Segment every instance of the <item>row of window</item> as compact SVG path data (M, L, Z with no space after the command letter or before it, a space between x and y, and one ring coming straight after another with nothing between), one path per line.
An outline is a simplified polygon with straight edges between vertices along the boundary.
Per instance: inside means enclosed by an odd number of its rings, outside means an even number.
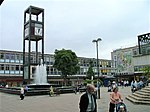
M22 65L14 65L4 64L0 64L0 70L5 70L18 71L23 71L23 69Z
M18 75L22 75L23 73L23 71L17 71L5 70L0 70L0 74L7 74Z
M22 64L23 62L23 60L16 60L4 59L0 59L0 62L9 63L18 63ZM49 61L45 61L45 64L48 65L53 65L54 63L54 61L50 62ZM80 66L83 66L88 67L90 65L87 63L83 64L80 64ZM99 65L99 67L111 67L111 65ZM36 63L36 60L32 60L31 58L30 62L32 63ZM94 64L93 67L97 67L97 64ZM26 63L29 61L26 59L25 62Z
M23 66L21 65L14 65L4 64L0 64L0 73L5 74L22 74L23 68ZM61 72L54 68L49 66L47 66L46 71L47 69L47 74L49 75L53 75L51 74L56 75L61 75ZM78 74L87 74L88 68L81 68ZM98 72L103 73L110 73L111 71L112 70L103 69ZM35 67L32 67L32 73L36 72L35 71ZM94 71L97 75L97 70L98 69L94 68Z
M23 55L22 54L18 54L8 53L0 53L0 59L4 59L17 60L21 60L19 59L23 60Z
M19 52L9 52L11 53L7 52L0 52L0 60L4 60L6 63L6 61L9 62L18 62L23 61L23 53ZM48 66L50 63L50 65L54 63L54 56L52 55L44 55L44 60ZM83 58L79 58L79 59L81 66L89 66L90 60L92 59ZM109 61L105 61L101 60L100 62L99 60L99 65L102 66L111 67L112 63L112 62L108 60ZM36 60L36 55L35 53L31 53L30 60L31 61L35 62ZM97 66L96 61L95 59L91 61L94 61L92 62L94 66ZM26 61L28 61L28 56L26 53L25 60ZM41 54L39 54L38 59L39 62L40 60Z
M16 74L22 74L23 68L22 66L23 62L23 55L22 53L12 52L8 53L10 52L0 52L0 73L13 74L13 73ZM46 65L51 65L51 66L47 66L47 74L50 75L54 74L55 75L60 74L62 73L52 67L53 63L54 65L54 56L52 55L44 55L44 60ZM78 74L87 74L88 68L90 66L89 59L83 58L84 59L79 58L79 65L84 68L81 68ZM110 68L112 66L112 62L110 60L106 61L108 60L104 61L99 61L99 67ZM32 63L36 63L36 56L35 54L31 54L30 61ZM95 60L93 62L94 72L97 73L97 64ZM106 73L111 71L104 70L100 70L100 73ZM26 54L25 58L25 62L29 61L28 60L28 56ZM37 61L40 61L40 55L37 57L39 57ZM34 71L35 70L31 71L34 72ZM3 64L4 63L6 64Z

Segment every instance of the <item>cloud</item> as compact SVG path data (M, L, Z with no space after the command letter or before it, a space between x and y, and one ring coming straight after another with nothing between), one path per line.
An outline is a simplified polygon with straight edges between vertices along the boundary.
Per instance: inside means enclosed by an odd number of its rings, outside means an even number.
M89 57L96 57L96 50L95 46L91 41L101 36L102 40L99 44L99 57L101 58L110 59L112 50L125 46L132 45L137 43L137 35L144 33L147 33L150 29L150 24L149 26L150 18L149 14L150 10L149 5L150 7L150 2L147 0L93 0L48 0L35 0L29 1L31 0L21 1L17 0L13 1L9 0L3 3L1 7L1 25L0 29L1 33L1 42L0 49L5 49L18 50L22 51L23 35L23 16L24 10L28 8L31 5L39 7L44 8L45 12L45 53L54 53L54 49L62 49L60 48L70 49L76 52L78 56ZM9 39L10 44L7 43Z

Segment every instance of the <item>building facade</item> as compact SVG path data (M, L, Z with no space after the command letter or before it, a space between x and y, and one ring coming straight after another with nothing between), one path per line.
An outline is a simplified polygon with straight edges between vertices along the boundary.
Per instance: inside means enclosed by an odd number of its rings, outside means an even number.
M150 54L139 54L139 46L135 46L127 48L126 48L114 50L115 51L111 52L112 60L114 65L113 65L115 69L115 75L114 75L115 77L126 78L132 80L136 78L138 80L139 80L139 76L143 74L144 73L143 68L147 66L150 66Z
M133 59L133 55L138 48L138 46L134 46L134 47L125 48L117 49L112 52L111 51L111 55L115 69L115 73L118 74L133 74L134 72L134 66Z
M22 84L23 78L23 52L16 51L0 50L0 84L7 84L10 86L17 86L21 84ZM93 70L95 73L95 77L97 77L97 68L96 59L94 58L78 57L79 61L80 69L77 74L71 75L73 76L68 76L68 78L72 84L81 83L85 77L86 77L89 66L90 61L94 62L93 63ZM63 79L61 77L61 71L59 71L53 67L54 61L55 63L54 55L50 54L44 54L44 63L45 63L47 67L46 68L48 80L49 83L61 84L63 83ZM99 69L100 77L107 76L111 76L114 74L114 70L112 61L111 60L99 59ZM36 60L36 53L32 51L30 61L34 63ZM35 66L33 65L30 70L31 76L31 78L33 78L36 67L36 64ZM38 59L39 61L42 57L41 53L39 51L39 59ZM25 56L26 54L25 58L28 58L28 54L26 52Z

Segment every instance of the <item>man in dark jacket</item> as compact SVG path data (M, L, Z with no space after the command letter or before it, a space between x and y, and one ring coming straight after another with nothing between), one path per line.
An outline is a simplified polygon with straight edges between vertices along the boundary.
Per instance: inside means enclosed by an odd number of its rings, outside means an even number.
M97 108L96 97L94 93L95 88L92 84L88 84L87 87L87 89L85 93L81 96L79 104L80 112L97 112Z

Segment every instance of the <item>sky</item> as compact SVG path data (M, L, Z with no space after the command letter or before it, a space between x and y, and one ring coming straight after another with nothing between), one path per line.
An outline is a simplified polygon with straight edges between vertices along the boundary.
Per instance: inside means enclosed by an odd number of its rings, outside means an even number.
M137 36L146 33L150 33L150 0L5 0L0 7L0 50L23 51L23 30L24 12L30 5L45 9L44 10L44 29L45 27L44 34L44 53L50 54L54 54L55 49L61 50L63 48L72 50L79 57L96 58L96 44L91 42L95 39L100 38L103 40L98 43L98 47L99 51L98 50L99 59L111 59L111 52L116 49L130 47L134 46L138 44ZM32 48L35 52L35 45L33 42ZM41 43L38 49L41 49Z

